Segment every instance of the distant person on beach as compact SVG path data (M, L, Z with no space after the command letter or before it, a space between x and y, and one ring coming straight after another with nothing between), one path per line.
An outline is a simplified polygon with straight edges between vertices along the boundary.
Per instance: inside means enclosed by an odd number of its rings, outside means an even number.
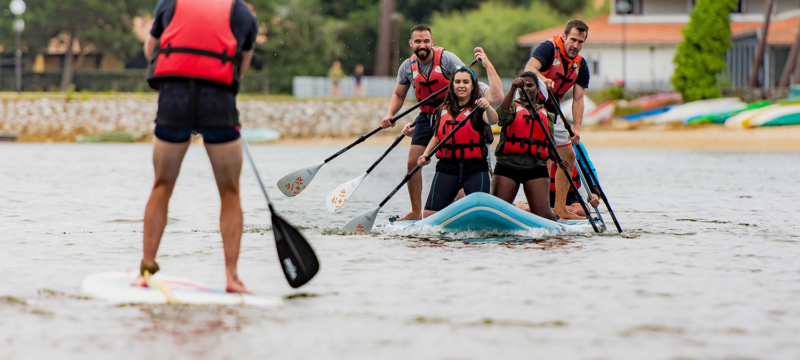
M355 69L352 75L355 81L355 85L353 97L359 97L366 98L366 90L362 82L364 75L364 67L362 64L358 64Z
M464 64L457 56L440 47L434 47L434 41L430 28L425 25L416 25L411 30L409 45L413 50L414 54L403 62L398 70L396 87L386 114L381 123L382 128L394 127L396 124L391 121L394 116L402 107L409 89L413 86L416 99L420 101L432 94L447 87L455 68ZM434 134L432 120L437 107L444 101L446 92L442 92L435 100L419 108L421 112L415 120L405 125L403 133L412 137L406 169L410 172L417 164L419 158L424 152ZM475 58L481 60L489 79L489 85L478 83L484 98L492 104L498 103L504 98L499 76L481 47L475 50ZM422 181L421 172L417 172L407 183L411 204L411 211L397 220L422 220ZM411 124L417 124L412 129Z
M334 61L328 73L328 77L332 84L332 87L330 93L330 97L340 97L342 96L340 84L341 79L344 78L344 73L341 67L341 63L337 60L338 61Z
M225 289L230 292L250 292L238 277L237 265L243 228L243 218L239 194L239 180L242 163L242 145L236 99L239 85L252 60L255 40L258 33L258 21L242 0L197 0L193 2L182 2L180 7L176 7L177 0L161 0L155 8L155 20L144 48L145 56L151 60L147 78L150 86L159 91L158 106L153 143L153 157L155 180L144 214L143 244L143 258L140 265L140 275L134 284L146 286L145 276L154 274L160 270L155 258L167 222L168 206L183 160L193 134L201 134L210 160L221 199L220 228L224 251L227 284Z
M538 45L534 50L528 62L525 67L525 71L531 71L541 78L547 87L551 89L556 99L549 100L546 104L547 111L558 114L557 110L553 104L553 100L561 100L568 90L573 89L573 97L572 110L574 124L572 128L575 135L571 138L562 121L558 119L555 124L553 136L560 155L569 165L570 173L575 161L575 154L572 145L580 143L580 134L584 105L584 93L589 84L590 77L586 61L579 54L588 36L589 26L581 20L572 20L567 23L563 34L556 35ZM570 188L568 177L559 171L556 178L556 199L555 210L561 219L574 220L584 218L566 209L566 197Z

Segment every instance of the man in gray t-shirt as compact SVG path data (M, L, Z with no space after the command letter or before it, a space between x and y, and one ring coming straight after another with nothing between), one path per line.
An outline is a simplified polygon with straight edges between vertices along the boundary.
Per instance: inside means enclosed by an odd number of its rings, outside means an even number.
M413 49L417 59L418 72L427 79L433 71L440 72L448 80L456 67L465 65L456 55L447 51L442 51L439 68L434 69L435 64L434 60L435 54L433 47L434 42L430 28L424 25L417 25L411 29L411 38L408 43ZM422 156L434 133L428 113L421 112L416 120L405 125L403 133L412 138L407 165L409 173L417 164L418 157ZM392 120L394 116L402 107L408 91L414 84L414 74L411 67L411 62L409 58L402 63L398 70L396 87L394 92L386 115L381 124L382 128L394 127ZM478 83L486 99L493 104L499 103L504 97L499 76L486 55L481 48L475 48L475 56L485 68L489 79L489 85ZM399 220L422 220L421 196L422 190L421 172L417 172L407 183L412 207L412 211ZM411 123L417 124L412 131ZM416 99L421 101L424 97Z

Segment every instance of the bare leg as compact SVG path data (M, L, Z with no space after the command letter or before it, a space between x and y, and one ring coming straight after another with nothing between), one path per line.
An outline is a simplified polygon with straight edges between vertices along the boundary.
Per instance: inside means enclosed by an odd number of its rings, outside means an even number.
M168 206L171 195L180 170L181 164L190 143L189 141L182 143L170 143L153 137L153 161L155 173L155 179L151 194L145 209L143 229L143 263L147 266L153 266L163 233L167 222ZM141 286L146 285L144 280L140 275L134 283Z
M514 200L519 189L520 184L513 180L504 176L498 175L493 175L491 183L491 194L509 203L513 203Z
M465 189L461 189L457 194L455 200L454 198L454 202L457 201L466 196L464 190Z
M223 242L227 283L226 290L230 292L237 292L252 293L244 285L238 277L237 268L243 225L243 216L240 201L239 191L240 187L239 179L242 166L242 139L220 144L205 144L214 173L221 199L220 224L220 230Z
M421 202L422 184L421 169L407 182L407 186L410 198L412 211L399 220L422 220L422 207ZM418 158L424 154L425 146L419 145L411 145L409 151L409 156L407 164L407 171L409 172L416 167Z
M423 213L423 217L426 218L436 213L438 211L428 210L424 210Z
M550 220L556 220L558 215L549 207L549 178L546 177L527 181L523 185L523 190L528 201L531 213Z
M557 168L556 175L556 192L555 211L561 219L568 220L580 220L585 218L569 211L566 207L566 199L570 186L571 179L565 175L563 170ZM568 173L572 175L573 168L575 161L575 154L572 146L558 147L558 154L569 164Z
M583 209L579 203L573 203L575 204L568 205L566 206L568 211L570 211L580 216L586 216L586 215Z

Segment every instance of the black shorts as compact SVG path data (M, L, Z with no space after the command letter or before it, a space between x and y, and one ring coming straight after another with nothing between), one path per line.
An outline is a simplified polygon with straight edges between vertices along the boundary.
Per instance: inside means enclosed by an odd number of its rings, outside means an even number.
M205 143L214 144L224 143L236 140L240 137L240 130L238 126L200 126L196 128L188 126L186 127L177 127L161 125L156 125L154 132L154 136L161 140L173 143L181 143L190 140L191 136L196 133L202 135Z
M523 184L528 181L543 178L549 178L549 174L546 166L540 166L530 169L519 169L504 165L498 162L495 167L493 175L503 176L512 180L520 184Z
M236 106L236 93L228 86L223 86L197 80L177 79L171 79L160 82L156 124L175 127L226 126L231 127L240 126L238 112Z
M426 200L425 210L440 211L452 203L455 199L459 191L463 188L466 195L477 192L490 193L490 177L488 171L484 171L461 176L461 182L458 175L449 174L441 172L436 172L432 184L427 201Z
M427 146L431 140L434 135L434 131L433 126L431 123L431 119L433 119L433 115L431 115L421 112L415 120L416 125L413 131L411 145L418 145Z
M578 198L576 197L574 192L573 191L569 191L569 192L566 199L566 205L571 205L579 202ZM556 196L555 192L550 192L550 206L553 207L555 206L555 200Z

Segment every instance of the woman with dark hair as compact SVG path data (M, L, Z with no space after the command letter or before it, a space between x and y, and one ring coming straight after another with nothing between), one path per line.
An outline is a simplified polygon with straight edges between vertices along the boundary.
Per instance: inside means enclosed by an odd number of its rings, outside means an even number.
M487 160L489 154L485 142L485 125L496 124L498 117L496 111L491 107L489 101L482 97L475 74L466 66L457 66L449 82L448 89L443 104L436 110L435 133L422 156L418 160L418 165L425 166L431 162L425 158L433 148L474 111L479 108L485 110L481 116L473 116L469 123L460 128L451 139L436 152L437 162L436 171L423 214L426 217L442 209L453 202L459 190L463 189L466 195L476 192L489 192L490 188L489 166Z
M536 113L548 128L546 133L551 134L555 115L546 112L540 102L544 86L534 72L524 72L512 82L511 88L497 110L501 131L500 140L495 153L497 162L494 171L491 194L512 204L521 184L533 214L555 221L558 217L549 205L549 175L546 161L555 155L550 153L547 137L536 119ZM535 108L531 108L523 90L534 103ZM514 101L515 93L519 91L519 99Z

